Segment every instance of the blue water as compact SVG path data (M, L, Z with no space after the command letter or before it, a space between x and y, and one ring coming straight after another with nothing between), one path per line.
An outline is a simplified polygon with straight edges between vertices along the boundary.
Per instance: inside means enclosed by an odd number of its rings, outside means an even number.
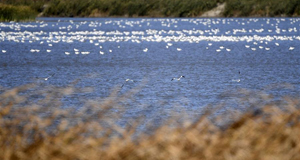
M91 93L72 95L64 102L66 106L77 107L77 99L87 99L104 98L110 95L113 88L119 88L121 94L125 93L136 87L141 86L140 90L134 95L135 99L127 104L131 109L132 115L145 111L145 114L154 116L162 112L169 112L186 110L193 114L197 114L204 106L222 101L221 94L241 88L267 92L275 96L290 95L298 95L300 87L299 79L300 73L299 65L300 61L300 18L218 18L210 19L202 18L180 19L174 18L154 19L126 18L71 18L39 18L35 22L23 23L16 22L0 23L0 86L7 88L12 88L23 84L40 82L45 85L66 86L80 78L77 87L91 87L95 90ZM294 89L285 89L265 90L266 86L288 84L292 85ZM179 81L170 79L182 76L186 76ZM46 81L42 79L49 76L56 73ZM134 81L125 82L126 78Z

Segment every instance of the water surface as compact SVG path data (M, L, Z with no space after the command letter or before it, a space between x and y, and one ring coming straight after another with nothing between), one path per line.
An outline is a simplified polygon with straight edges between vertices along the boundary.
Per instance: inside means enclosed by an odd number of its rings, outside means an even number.
M300 38L299 34L300 18L217 18L213 19L199 18L182 19L172 18L155 19L127 18L39 18L36 22L22 23L15 22L5 23L0 23L0 63L1 67L0 74L0 85L6 88L10 88L29 83L37 82L59 86L67 86L76 79L80 79L78 87L93 87L95 92L85 94L73 95L65 102L67 106L76 106L78 96L84 99L106 98L114 87L120 87L120 92L124 93L137 86L143 84L143 88L135 95L135 101L127 105L132 108L132 115L140 113L154 117L162 111L168 112L186 110L193 114L197 114L202 108L208 104L221 102L220 94L242 88L267 92L277 96L289 94L298 95L299 90ZM265 91L267 85L290 83L295 88ZM179 81L175 80L171 81L174 77L178 78L182 75L186 77ZM42 79L53 74L56 73L46 81ZM125 82L127 78L134 81ZM142 84L145 79L148 83ZM146 105L149 109L143 110Z

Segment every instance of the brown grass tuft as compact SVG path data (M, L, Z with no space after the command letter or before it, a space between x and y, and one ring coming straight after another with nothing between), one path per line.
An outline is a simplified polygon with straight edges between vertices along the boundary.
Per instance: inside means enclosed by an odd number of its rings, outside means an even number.
M118 90L113 91L109 97L101 101L91 100L78 110L74 110L63 105L62 100L65 97L77 92L83 92L84 90L72 87L61 88L52 86L43 86L27 85L4 91L0 96L0 160L28 159L33 160L38 159L65 160L70 159L74 160L109 159L205 159L244 159L300 159L300 119L299 99L287 97L274 101L272 96L264 93L241 90L232 95L226 94L238 103L240 111L231 111L221 114L216 114L217 110L209 109L192 121L176 124L177 116L172 118L166 123L147 133L139 132L138 126L142 123L143 117L136 121L127 121L127 125L120 125L119 122L126 110L122 105L125 101L133 98L137 88L123 95L119 94ZM221 108L227 105L222 103Z

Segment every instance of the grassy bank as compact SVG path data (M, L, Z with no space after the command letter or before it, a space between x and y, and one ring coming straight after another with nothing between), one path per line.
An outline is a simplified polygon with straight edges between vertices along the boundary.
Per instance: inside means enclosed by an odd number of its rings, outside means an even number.
M223 13L225 17L246 17L250 16L261 17L276 17L274 16L281 17L281 16L286 17L299 16L300 14L300 1L298 0L264 0L266 1L258 0L227 0L227 4L224 13Z
M34 10L39 12L43 12L43 16L71 17L93 17L114 16L135 17L139 16L158 17L193 17L198 16L202 13L215 7L216 7L218 2L223 2L223 0L191 0L187 1L173 0L142 0L144 1L136 0L85 0L87 1L79 0L45 0L41 1L29 0L25 1L13 0L11 1L4 1L4 3L12 5L26 5L30 7Z
M121 103L134 98L135 89L121 96L116 89L108 98L97 101L89 101L79 110L74 110L62 107L61 99L75 92L83 92L84 90L71 87L62 88L47 86L36 86L28 85L4 91L0 96L0 159L6 160L17 159L88 159L178 159L245 159L300 159L300 120L299 99L295 99L286 97L280 100L273 100L272 96L260 93L243 90L237 91L230 95L235 97L240 103L240 108L246 108L246 112L232 112L215 117L214 111L211 107L193 120L185 123L178 123L178 116L174 117L157 127L151 128L152 132L147 134L137 133L137 128L146 120L142 117L135 119L126 118L126 124L120 125L119 121L127 110Z
M73 1L69 0L54 0L49 3L49 7L45 11L44 15L47 16L69 16L67 17L80 16L84 17L88 16L92 17L103 16L113 16L136 17L140 16L155 17L193 17L198 16L202 13L215 7L216 7L219 0L191 0L187 1L175 0L146 0L142 1L138 0L90 0L86 1L76 0Z
M34 20L36 17L38 13L34 10L33 11L30 7L22 5L18 6L8 5L4 4L0 4L0 21L19 21Z
M37 15L35 14L31 14L36 12L45 17L196 17L200 16L205 12L214 8L219 4L227 2L226 3L225 11L220 15L224 17L263 17L300 16L300 1L296 0L268 0L264 1L258 0L192 0L185 1L177 0L84 0L39 0L41 1L31 0L22 1L20 0L3 0L1 5L5 4L14 6L15 8L1 13L5 13L1 20L27 18L27 17L21 17L22 13L30 13L30 15ZM14 12L17 10L20 10L24 12ZM23 9L25 5L27 8ZM11 17L18 17L16 18L9 18Z

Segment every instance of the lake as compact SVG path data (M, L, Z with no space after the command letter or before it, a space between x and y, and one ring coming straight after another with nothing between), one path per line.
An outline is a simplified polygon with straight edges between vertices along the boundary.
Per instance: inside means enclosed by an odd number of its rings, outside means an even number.
M39 18L34 22L14 22L0 23L0 85L7 89L26 84L38 82L44 85L66 86L78 79L77 87L90 87L95 89L92 93L74 94L63 100L65 105L71 107L77 107L81 105L79 99L87 99L104 98L109 96L113 88L118 88L121 95L136 87L141 86L140 90L135 94L135 100L123 105L130 108L130 115L143 114L152 117L165 113L186 111L192 114L199 114L202 108L210 104L218 103L227 98L224 93L242 88L257 91L262 91L279 97L285 95L298 96L300 85L299 81L300 69L300 18L295 18L157 18ZM289 84L292 88L277 89L283 84ZM275 89L265 89L270 86L275 86ZM185 76L179 80L173 79L181 76ZM46 76L50 78L45 81Z

